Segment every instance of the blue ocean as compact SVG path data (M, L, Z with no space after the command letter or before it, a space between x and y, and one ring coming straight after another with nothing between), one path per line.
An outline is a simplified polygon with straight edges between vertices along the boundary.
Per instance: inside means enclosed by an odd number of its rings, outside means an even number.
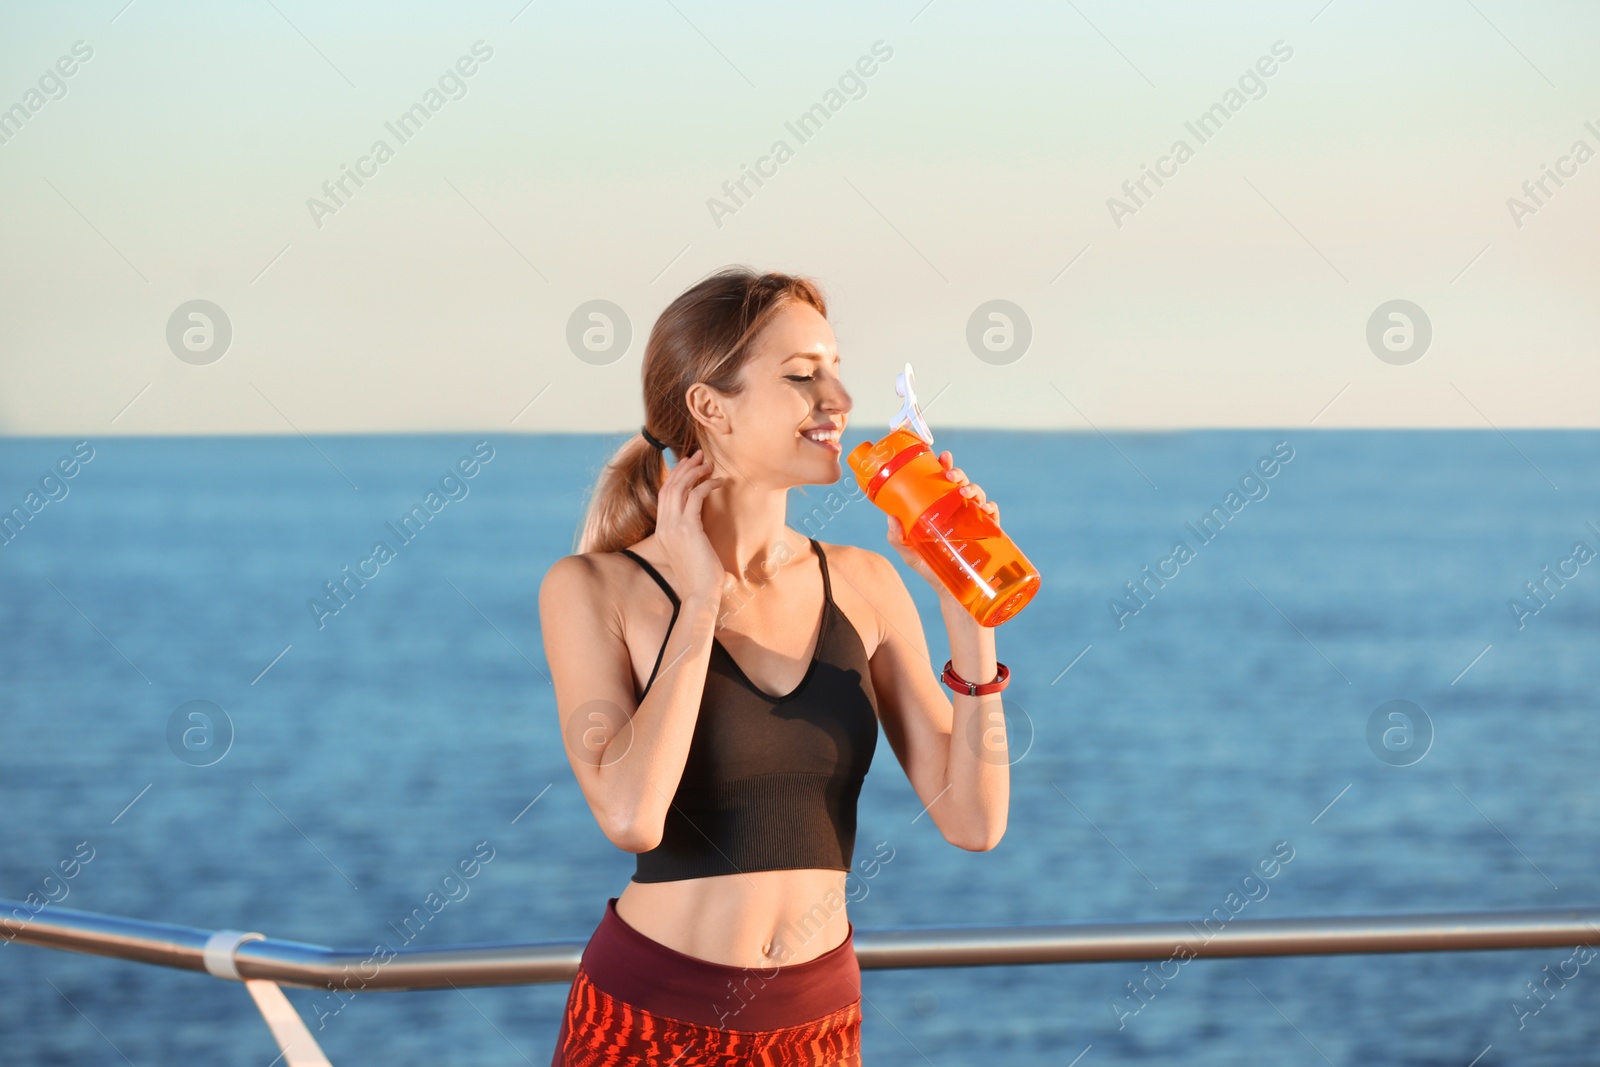
M942 841L882 738L861 801L856 858L891 855L857 890L848 914L857 927L1193 919L1236 908L1240 919L1599 905L1600 433L1572 431L1350 431L1289 429L1117 434L940 430L939 444L1001 507L1002 524L1044 575L1041 592L995 635L1014 679L1004 698L1014 762L1008 834L994 851L969 854ZM0 538L1 898L51 891L62 907L337 946L402 945L401 924L467 860L476 872L409 944L586 938L634 864L598 831L564 756L542 644L536 594L547 567L570 551L587 491L621 436L486 434L0 440L0 510L21 512ZM864 971L864 1060L873 1067L973 1064L1551 1065L1595 1063L1600 1040L1600 962L1570 948L1188 961L1156 993L1131 997L1144 962ZM0 1059L9 1064L273 1063L278 1049L242 986L190 972L0 942ZM566 986L356 994L286 989L334 1064L548 1064ZM922 612L935 673L949 653L934 594L886 545L883 514L843 484L790 493L791 526L825 542L868 546L895 560ZM443 506L406 542L390 528L433 492ZM360 566L372 577L343 601L326 591ZM368 560L379 540L395 548L374 574Z

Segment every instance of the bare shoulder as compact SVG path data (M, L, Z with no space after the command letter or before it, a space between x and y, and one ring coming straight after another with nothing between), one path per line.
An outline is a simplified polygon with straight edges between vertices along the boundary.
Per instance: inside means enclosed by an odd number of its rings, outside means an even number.
M625 694L633 694L634 686L627 636L628 577L623 568L629 561L618 552L585 552L560 557L548 568L539 587L538 602L541 636L557 690L568 703L602 698L624 707Z
M601 576L595 553L570 554L557 559L547 570L541 582L540 591L541 600L550 595L562 596L592 591Z
M616 591L620 580L622 554L613 552L586 552L571 554L557 559L547 570L541 582L539 597L541 610L566 610L585 609L602 612L620 603L621 598Z
M886 556L874 550L850 544L837 544L819 541L825 552L831 568L844 571L850 580L867 593L882 591L892 586L887 583L900 583L900 576Z
M897 621L910 597L899 572L885 554L860 546L821 542L829 563L835 600L867 641L869 657L874 653L889 628L903 624L904 620Z

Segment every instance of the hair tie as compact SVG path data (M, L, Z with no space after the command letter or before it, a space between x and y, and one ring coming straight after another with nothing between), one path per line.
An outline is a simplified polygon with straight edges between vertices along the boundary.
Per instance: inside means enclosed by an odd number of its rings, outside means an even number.
M651 445L658 450L666 450L668 446L651 435L647 428L642 426L640 432Z

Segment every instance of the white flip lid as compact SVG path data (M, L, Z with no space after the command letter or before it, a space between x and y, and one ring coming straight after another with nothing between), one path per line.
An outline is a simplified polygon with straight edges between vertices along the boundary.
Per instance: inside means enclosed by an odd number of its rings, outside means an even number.
M896 393L905 399L902 408L890 421L889 426L891 430L905 426L930 446L933 444L933 436L918 407L915 395L913 371L910 362L905 362L903 371L896 376Z

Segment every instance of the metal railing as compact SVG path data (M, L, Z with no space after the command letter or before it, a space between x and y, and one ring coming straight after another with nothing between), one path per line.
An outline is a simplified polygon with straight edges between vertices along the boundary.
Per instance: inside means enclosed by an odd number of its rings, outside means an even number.
M1182 954L1189 958L1425 952L1600 946L1600 908L1551 908L1492 912L1448 912L1229 920L1216 928L1187 921L883 928L854 931L855 952L862 970L1162 959ZM29 944L196 971L246 983L292 1067L328 1063L277 985L340 990L404 990L568 982L575 976L586 941L495 942L394 949L379 958L370 950L332 948L232 930L210 930L0 899L0 937Z

